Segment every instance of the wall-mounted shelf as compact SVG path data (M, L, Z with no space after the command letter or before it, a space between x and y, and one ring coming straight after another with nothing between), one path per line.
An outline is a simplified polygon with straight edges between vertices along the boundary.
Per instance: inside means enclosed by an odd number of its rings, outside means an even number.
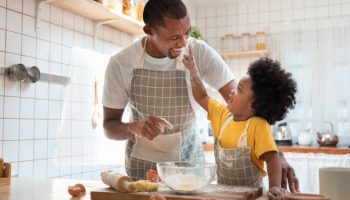
M92 0L52 0L48 2L55 6L72 12L90 19L98 23L113 20L117 20L107 24L108 26L133 35L140 35L144 33L143 28L144 24L141 22L122 14L113 13L107 8L103 6L103 5Z
M221 53L221 56L225 59L231 59L237 57L255 56L262 56L260 57L267 56L268 54L268 50L266 49L262 50L255 50L249 51L233 52L227 52Z

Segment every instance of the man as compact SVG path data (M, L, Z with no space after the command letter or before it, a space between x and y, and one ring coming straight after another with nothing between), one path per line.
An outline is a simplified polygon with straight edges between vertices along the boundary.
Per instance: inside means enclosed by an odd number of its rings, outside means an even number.
M190 19L185 6L181 0L150 0L145 4L144 15L144 31L147 36L121 51L110 59L106 72L103 98L104 112L104 127L106 136L111 139L120 140L127 140L126 155L126 171L134 180L145 179L147 170L156 168L155 163L165 161L200 161L204 160L201 142L195 132L195 111L199 109L192 96L191 87L181 61L184 52L189 42L193 49L193 55L198 65L199 71L204 81L220 92L224 99L228 99L230 91L235 87L235 78L219 55L204 42L189 37ZM298 182L292 177L295 177L294 171L281 155L284 174L282 186L287 187L286 176L292 193L298 189ZM126 123L120 121L127 103L132 109L132 123Z

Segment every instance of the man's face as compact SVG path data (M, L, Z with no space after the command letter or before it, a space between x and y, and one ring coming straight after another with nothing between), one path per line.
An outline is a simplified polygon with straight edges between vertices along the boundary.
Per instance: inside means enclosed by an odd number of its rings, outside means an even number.
M189 16L185 16L185 17L181 19L177 19L163 18L164 26L152 27L153 31L152 30L151 38L153 49L150 51L156 54L151 56L160 57L168 57L173 59L179 56L181 52L182 48L186 46L189 35L189 31L191 27L190 24L190 20Z

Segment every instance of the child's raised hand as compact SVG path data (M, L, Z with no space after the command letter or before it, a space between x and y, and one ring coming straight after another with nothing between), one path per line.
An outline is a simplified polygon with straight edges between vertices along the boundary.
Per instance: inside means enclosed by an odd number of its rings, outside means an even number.
M187 54L184 54L183 59L182 61L185 66L188 70L193 70L191 69L196 68L196 66L194 58L192 54L192 47L189 43L189 52L188 56Z

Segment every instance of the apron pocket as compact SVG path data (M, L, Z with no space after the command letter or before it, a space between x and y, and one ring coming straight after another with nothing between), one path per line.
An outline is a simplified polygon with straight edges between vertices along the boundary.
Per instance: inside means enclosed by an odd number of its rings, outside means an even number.
M136 136L136 142L133 147L133 149L131 153L131 157L155 163L159 162L176 161L180 161L180 157L182 145L182 140L181 133L172 133L174 134L160 135L158 136L151 141L147 139L140 137Z

